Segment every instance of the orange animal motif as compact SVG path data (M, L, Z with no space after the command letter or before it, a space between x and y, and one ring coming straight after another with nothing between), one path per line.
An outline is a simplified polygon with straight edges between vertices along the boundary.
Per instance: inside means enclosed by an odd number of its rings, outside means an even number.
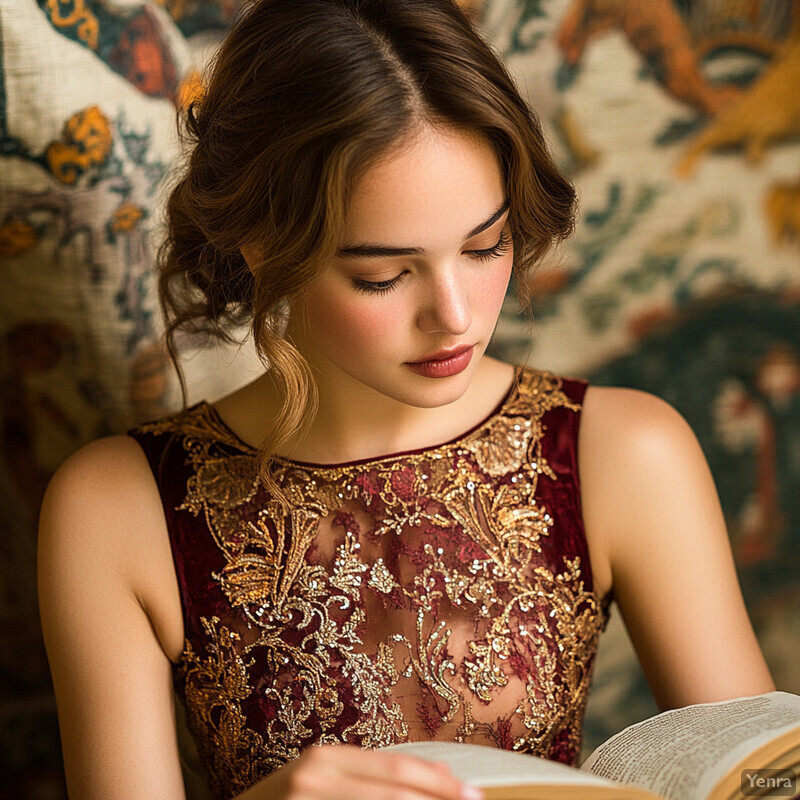
M202 77L199 71L195 69L191 69L184 77L178 86L176 104L180 109L184 109L188 107L190 103L197 102L202 99L205 89Z
M688 176L695 170L699 160L706 152L725 148L744 147L747 161L752 164L760 162L767 146L773 143L800 136L800 15L796 9L794 30L784 46L779 49L771 63L749 89L720 113L716 119L692 142L677 168L679 176Z
M167 412L167 394L169 386L169 360L165 349L159 341L146 347L138 354L132 364L130 372L129 395L135 417L141 420L154 419Z
M577 64L589 40L605 32L618 29L626 35L631 44L647 62L654 66L659 80L670 95L708 115L714 115L738 95L740 90L729 86L716 87L706 81L698 66L698 57L693 47L689 30L671 0L575 0L565 16L557 37L558 43L568 64Z
M458 4L466 11L468 15L474 19L479 19L484 0L457 0Z
M38 236L34 227L24 219L12 219L0 225L0 258L10 258L21 254L35 246L38 240Z
M772 186L765 199L765 209L768 225L775 243L780 244L792 242L800 246L800 180L793 183L777 183Z
M573 163L568 166L573 175L598 163L601 153L589 141L578 124L573 113L567 107L562 107L558 112L554 120L554 125L560 133L563 141L571 154Z
M37 435L43 419L73 441L80 435L76 424L54 398L37 388L37 378L55 368L74 347L75 337L71 330L58 321L45 320L21 323L7 330L0 345L4 351L6 370L3 391L4 404L0 413L0 460L20 494L33 508L38 507L52 473L42 462L36 446Z
M155 97L165 97L174 102L178 86L177 68L159 26L151 10L146 7L128 23L108 56L109 65L145 94Z

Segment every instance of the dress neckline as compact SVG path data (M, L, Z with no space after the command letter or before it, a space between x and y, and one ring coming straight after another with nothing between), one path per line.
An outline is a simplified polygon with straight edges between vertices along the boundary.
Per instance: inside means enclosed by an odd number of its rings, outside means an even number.
M429 446L350 461L330 463L319 463L297 460L282 456L274 456L274 462L290 467L310 468L320 470L335 470L394 460L405 457L416 456L453 446L473 435L499 417L515 398L518 393L524 367L516 364L510 387L495 408L482 420L464 432L444 442ZM196 405L210 415L215 423L238 444L241 449L253 454L258 452L257 448L244 441L223 419L215 407L205 399Z

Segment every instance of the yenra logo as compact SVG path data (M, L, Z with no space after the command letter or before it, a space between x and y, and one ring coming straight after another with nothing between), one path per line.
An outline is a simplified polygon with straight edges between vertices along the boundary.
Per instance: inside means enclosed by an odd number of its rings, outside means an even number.
M773 797L792 797L796 794L797 774L791 769L744 769L741 774L741 791L744 796Z

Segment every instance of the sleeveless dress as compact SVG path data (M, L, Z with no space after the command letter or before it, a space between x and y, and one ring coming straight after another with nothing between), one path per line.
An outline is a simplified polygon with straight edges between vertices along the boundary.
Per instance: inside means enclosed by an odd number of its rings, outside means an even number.
M607 621L609 600L595 595L581 513L575 444L585 383L518 366L511 392L486 420L457 439L432 448L339 465L316 465L278 458L275 475L288 503L270 495L257 476L257 452L238 438L206 402L129 432L145 450L161 493L182 600L186 642L173 678L212 791L217 798L233 797L315 744L345 742L368 748L425 740L470 742L523 751L573 765L579 755L582 721L598 639Z

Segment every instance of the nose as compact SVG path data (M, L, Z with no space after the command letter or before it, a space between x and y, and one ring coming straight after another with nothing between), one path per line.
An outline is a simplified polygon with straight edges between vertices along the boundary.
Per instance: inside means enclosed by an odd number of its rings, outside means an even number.
M417 322L419 329L425 333L444 333L457 336L466 333L472 323L472 317L466 280L460 275L458 265L437 269L423 290L425 294L422 298Z

